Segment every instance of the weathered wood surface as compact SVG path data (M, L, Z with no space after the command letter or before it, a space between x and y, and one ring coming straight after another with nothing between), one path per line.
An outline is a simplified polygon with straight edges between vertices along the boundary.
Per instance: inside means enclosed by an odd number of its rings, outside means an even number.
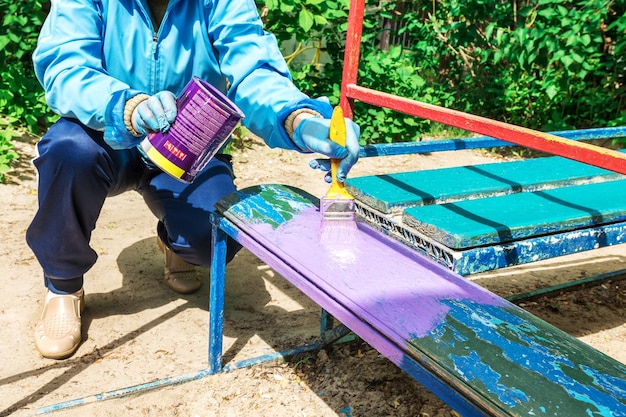
M466 275L523 264L596 249L612 245L626 243L626 222L610 224L573 231L539 236L507 243L477 247L454 252L455 260L453 267L454 271L462 275Z
M535 191L595 182L600 182L624 178L623 175L575 161L559 157L546 157L534 159L415 171L349 178L346 187L359 201L383 213L396 215L406 208L431 204L438 204L529 191Z
M403 223L425 235L448 247L459 249L504 243L536 236L548 235L606 224L626 221L626 180L607 182L566 187L549 190L513 194L495 197L410 208L404 211L402 219Z
M499 297L362 224L354 234L346 234L334 244L321 244L320 237L322 225L316 199L298 190L286 186L266 185L245 189L222 201L217 209L242 232L241 240L258 252L270 253L275 265L281 266L282 275L392 361L453 406L467 415L543 416L626 416L626 366L614 360Z

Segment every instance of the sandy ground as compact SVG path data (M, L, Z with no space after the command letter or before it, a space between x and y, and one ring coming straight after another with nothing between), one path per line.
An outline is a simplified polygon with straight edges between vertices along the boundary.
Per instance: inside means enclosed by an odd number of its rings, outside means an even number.
M3 302L0 311L0 416L33 415L57 404L80 398L86 404L53 412L59 416L382 416L454 416L449 408L366 344L356 341L297 356L287 361L280 360L200 378L207 365L208 284L195 294L183 297L169 290L162 282L163 259L155 243L155 221L138 194L128 193L107 200L91 243L100 256L96 266L86 275L86 309L83 322L83 341L74 357L64 361L44 359L36 352L32 335L44 296L40 267L24 241L24 233L36 208L36 182L32 166L33 140L24 140L17 143L22 158L6 184L0 186L0 198L3 203L0 247ZM254 256L244 249L227 268L224 360L229 364L316 340L320 309ZM606 282L599 286L524 302L525 308L626 364L626 286L621 282ZM624 247L613 247L469 277L503 297L571 280L626 268ZM307 168L310 156L279 150L272 150L252 141L247 149L236 151L235 164L239 187L263 183L291 184L320 197L328 189L318 174ZM463 152L362 159L352 172L354 176L494 161L494 157L473 150ZM183 377L194 381L140 392L125 389L141 384ZM132 395L105 400L97 395L117 390L132 391Z

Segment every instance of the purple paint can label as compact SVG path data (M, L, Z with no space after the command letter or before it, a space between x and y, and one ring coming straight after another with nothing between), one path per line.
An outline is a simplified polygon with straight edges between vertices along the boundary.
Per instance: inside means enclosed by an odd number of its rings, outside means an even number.
M178 113L174 122L166 133L157 132L146 137L140 144L141 148L154 164L170 175L184 182L190 183L206 165L225 143L244 116L240 109L222 93L210 84L198 77L194 77L187 85L177 100Z

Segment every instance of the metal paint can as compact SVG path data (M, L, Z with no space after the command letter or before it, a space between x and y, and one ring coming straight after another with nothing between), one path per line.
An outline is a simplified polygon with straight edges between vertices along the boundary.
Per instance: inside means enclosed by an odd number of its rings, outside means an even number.
M198 174L225 143L244 116L240 109L222 93L206 81L198 77L193 77L177 99L178 112L174 122L166 133L157 132L149 135L141 142L140 147L153 163L165 172L183 182L191 183Z

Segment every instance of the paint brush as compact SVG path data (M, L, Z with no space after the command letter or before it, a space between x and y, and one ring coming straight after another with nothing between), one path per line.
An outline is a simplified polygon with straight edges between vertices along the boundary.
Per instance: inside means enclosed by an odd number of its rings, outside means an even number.
M320 199L320 210L322 214L322 232L321 237L323 242L333 243L346 239L355 234L356 230L354 198L345 188L344 184L338 181L336 175L340 159L331 159L331 185L325 196ZM346 124L341 106L335 106L331 119L329 137L334 142L342 146L346 146Z

